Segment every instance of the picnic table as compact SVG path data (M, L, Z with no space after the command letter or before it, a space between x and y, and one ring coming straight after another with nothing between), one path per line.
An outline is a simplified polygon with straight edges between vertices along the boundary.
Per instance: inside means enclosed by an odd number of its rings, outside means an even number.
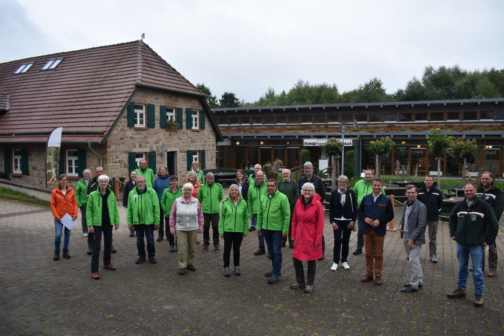
M443 204L440 215L440 219L447 222L449 221L449 217L452 211L456 204L464 199L464 197L453 197L451 198L447 198L443 200Z

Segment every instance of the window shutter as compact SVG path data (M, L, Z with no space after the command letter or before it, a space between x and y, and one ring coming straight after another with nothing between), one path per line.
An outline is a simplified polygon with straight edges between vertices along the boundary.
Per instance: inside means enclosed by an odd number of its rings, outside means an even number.
M186 129L192 129L192 109L190 108L186 108Z
M177 119L179 126L178 128L181 129L183 129L183 109L181 108L177 108Z
M167 117L166 113L167 111L167 107L165 106L160 106L160 127L163 128L167 128Z
M137 168L136 159L136 153L134 152L129 152L128 155L128 170L129 168L128 177L131 172L131 171L136 169Z
M21 170L23 175L29 175L28 155L28 150L26 149L21 149Z
M200 112L200 129L203 130L205 129L205 112L206 111L202 110Z
M11 174L11 150L9 149L5 149L4 152L4 172L7 174Z
M148 127L151 128L155 128L155 106L152 104L148 104Z
M59 168L58 173L59 175L64 174L64 151L60 148L59 164Z
M84 149L79 149L77 150L78 156L77 154L78 160L78 175L79 177L83 177L83 172L86 168L86 150Z
M128 127L134 127L135 125L134 105L134 102L130 102L127 107L127 121Z
M155 175L156 171L156 152L149 152L148 156L149 168L151 168L154 172Z
M200 151L201 155L201 159L200 161L202 171L204 169L206 169L206 156L205 158L206 151L204 150L202 150Z
M193 155L193 151L191 150L187 150L187 170L190 171L191 171L192 167Z

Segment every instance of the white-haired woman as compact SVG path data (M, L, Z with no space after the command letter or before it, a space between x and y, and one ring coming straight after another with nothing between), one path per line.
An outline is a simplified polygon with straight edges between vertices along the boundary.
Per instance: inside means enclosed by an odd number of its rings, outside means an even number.
M178 275L184 275L186 270L193 271L197 271L193 264L194 260L196 241L197 234L202 232L204 221L200 203L197 198L192 196L194 186L188 182L182 188L183 196L176 199L172 207L169 223L170 223L170 233L177 236L178 266Z
M242 240L248 233L248 226L247 203L242 197L238 185L232 184L229 189L228 198L223 201L220 214L219 233L220 237L224 239L224 252L223 256L224 266L224 276L229 278L230 274L229 270L231 249L233 249L234 275L238 276L241 275L240 268L240 248Z
M86 211L89 232L94 234L94 241L91 265L92 278L97 280L101 277L98 271L99 265L99 259L102 233L104 238L104 252L103 256L104 268L106 270L116 271L116 267L111 264L112 228L118 229L120 221L116 199L112 190L108 188L109 178L107 175L100 175L98 178L98 190L91 192L88 199L88 203Z

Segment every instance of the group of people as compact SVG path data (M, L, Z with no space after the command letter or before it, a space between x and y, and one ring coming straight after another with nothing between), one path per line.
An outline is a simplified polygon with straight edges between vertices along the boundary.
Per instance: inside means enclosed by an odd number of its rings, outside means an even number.
M271 261L271 270L265 273L269 284L277 283L281 274L283 245L293 248L292 256L297 280L291 285L292 289L302 288L307 294L313 291L316 269L316 261L324 258L324 207L325 189L323 180L314 174L311 162L304 163L304 174L297 182L291 179L291 172L287 169L282 170L282 180L266 179L260 164L255 165L253 174L247 178L242 170L237 171L235 183L230 186L226 200L222 187L211 172L204 175L195 161L185 183L181 187L177 176L168 176L167 166L160 166L156 176L143 159L138 169L132 171L123 196L123 205L127 210L127 223L133 237L136 233L138 254L137 265L145 262L147 257L150 263L155 264L154 230L159 230L158 242L167 237L171 252L178 252L178 274L183 275L188 271L195 271L194 260L198 234L203 232L203 252L209 252L211 226L213 252L220 252L220 238L224 241L223 265L225 277L240 276L240 245L249 232L257 232L259 248L254 255L268 254ZM351 231L358 231L357 246L354 255L362 254L365 247L366 273L361 282L374 281L377 286L382 285L383 251L387 223L394 218L392 202L385 194L382 179L374 178L371 170L365 170L364 179L357 182L353 189L348 186L349 180L344 174L337 179L337 189L332 191L329 200L329 220L334 233L333 263L330 271L336 271L340 265L345 270L351 269L348 260ZM495 277L497 267L496 238L499 220L504 208L504 193L493 185L492 173L486 172L481 176L481 184L477 189L471 182L464 186L465 199L456 205L449 220L451 238L456 241L459 270L457 289L447 294L449 298L464 297L469 268L468 261L470 255L475 286L475 306L483 305L483 276L485 247L489 247L489 277ZM62 217L67 214L76 221L79 207L81 211L83 235L88 237L88 254L92 254L91 272L94 279L101 278L98 271L101 237L104 237L104 270L116 270L111 261L113 228L118 229L119 217L114 193L109 178L103 174L103 168L97 166L93 180L88 169L83 172L84 178L78 182L75 191L69 186L66 175L59 175L59 183L52 193L51 207L55 221L55 260L59 260L61 239L64 232L63 258L70 258L69 252L70 230L62 224ZM438 263L436 238L440 212L443 202L443 193L434 185L433 176L425 176L423 188L407 185L403 213L398 227L410 265L411 279L400 291L407 293L415 292L423 286L423 275L419 256L427 234L429 238L429 257L432 263ZM305 278L302 261L307 261L308 270ZM229 270L232 250L234 271ZM145 249L144 235L147 242L147 253Z

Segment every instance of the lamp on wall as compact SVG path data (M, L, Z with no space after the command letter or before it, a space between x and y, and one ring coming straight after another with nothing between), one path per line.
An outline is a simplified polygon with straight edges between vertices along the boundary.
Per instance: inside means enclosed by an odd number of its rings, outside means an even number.
M486 149L490 149L493 147L490 145L485 146Z
M402 141L401 144L406 144L406 142L404 141Z
M260 141L260 145L263 145L265 143L262 141Z
M417 145L417 148L420 148L421 146L422 145Z
M238 141L235 142L236 145L240 145L240 142Z

